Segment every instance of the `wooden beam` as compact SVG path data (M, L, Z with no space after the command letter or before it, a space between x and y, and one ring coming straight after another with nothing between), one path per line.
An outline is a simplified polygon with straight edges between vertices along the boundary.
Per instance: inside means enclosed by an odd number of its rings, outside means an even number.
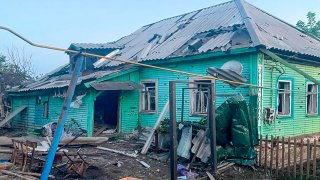
M260 51L269 56L276 61L279 62L285 66L289 68L290 68L306 78L307 79L318 85L320 85L320 82L313 77L308 74L305 72L301 70L294 65L288 62L277 55L268 50L264 49L260 49Z
M164 118L168 111L169 107L169 101L167 101L163 109L154 126L151 131L147 140L144 146L141 151L141 154L146 154L151 144L152 140L154 136L155 130L158 129L159 126L161 122Z
M22 106L21 106L17 109L9 114L5 119L0 122L0 127L4 126L6 123L10 122L10 120L25 109L28 107L24 105Z

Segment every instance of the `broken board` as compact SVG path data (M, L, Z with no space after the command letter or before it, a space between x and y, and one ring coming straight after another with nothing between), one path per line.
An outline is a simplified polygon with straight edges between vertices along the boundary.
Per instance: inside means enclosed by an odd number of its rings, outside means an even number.
M28 107L24 105L22 106L21 106L17 109L9 114L8 115L5 119L0 122L0 128L6 124L6 123L10 122L10 120L21 112Z

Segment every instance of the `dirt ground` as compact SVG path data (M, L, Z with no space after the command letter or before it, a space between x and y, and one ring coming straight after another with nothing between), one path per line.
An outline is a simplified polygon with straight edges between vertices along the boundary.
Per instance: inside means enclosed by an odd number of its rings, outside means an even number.
M84 146L80 147L67 147L68 154L73 154L80 149L80 153L85 159L91 165L82 178L75 176L68 177L67 179L92 179L115 180L127 177L132 177L147 180L164 180L170 178L169 166L169 162L152 159L150 154L156 154L150 152L146 155L142 155L138 153L138 157L134 158L98 149L94 146ZM237 179L271 179L269 174L267 174L261 169L254 170L254 168L234 165L225 171L215 175L216 179L222 180ZM108 142L100 145L100 146L129 153L140 152L144 144L139 143L135 140L124 136L117 136L114 138L110 138ZM203 180L209 179L206 174L206 171L210 172L211 170L208 165L196 161L191 171L200 175L196 178ZM55 173L56 179L64 179L65 174L53 170L52 173ZM0 159L4 160L6 159L10 159L11 154L0 154ZM146 168L135 159L142 161L148 164L151 168ZM5 135L17 136L15 132L10 132ZM67 158L63 156L63 162L67 162ZM187 163L183 163L183 165L187 165ZM19 133L18 136L22 136Z

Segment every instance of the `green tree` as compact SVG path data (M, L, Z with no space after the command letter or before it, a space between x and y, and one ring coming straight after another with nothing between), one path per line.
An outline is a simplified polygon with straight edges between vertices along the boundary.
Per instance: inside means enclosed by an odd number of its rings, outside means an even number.
M15 86L17 86L21 85L26 82L34 80L34 73L33 68L31 64L31 56L29 56L25 55L24 51L12 48L13 49L8 49L8 53L7 56L0 54L0 94L5 93L5 91Z
M316 13L312 12L308 12L307 15L307 22L300 20L296 23L296 26L306 32L319 38L320 38L320 20L317 21L316 18Z

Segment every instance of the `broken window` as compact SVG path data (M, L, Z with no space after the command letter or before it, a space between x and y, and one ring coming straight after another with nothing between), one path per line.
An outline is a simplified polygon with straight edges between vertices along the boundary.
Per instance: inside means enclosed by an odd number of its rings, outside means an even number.
M314 115L318 114L318 86L316 84L312 84L311 83L307 84L307 97L306 95L307 101L307 114L310 115Z
M197 82L196 83L192 85L193 89L191 89L190 104L190 109L191 115L205 115L207 114L208 100L209 91L211 80L193 80L193 82Z
M291 82L289 81L279 81L278 84L278 115L283 116L290 116L291 114Z
M44 107L43 117L45 118L49 118L49 105L48 101L46 101L43 103Z
M156 81L142 81L141 84L143 88L142 87L141 94L141 99L140 106L141 112L156 112L157 108L157 85Z

